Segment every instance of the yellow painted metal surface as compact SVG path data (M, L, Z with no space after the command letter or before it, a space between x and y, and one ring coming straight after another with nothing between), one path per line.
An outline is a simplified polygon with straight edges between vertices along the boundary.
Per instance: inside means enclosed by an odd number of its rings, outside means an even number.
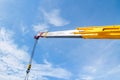
M84 27L80 27L76 29L81 31L78 32L74 32L74 34L81 34L82 37L86 39L120 39L120 25L114 25L112 26L98 26Z

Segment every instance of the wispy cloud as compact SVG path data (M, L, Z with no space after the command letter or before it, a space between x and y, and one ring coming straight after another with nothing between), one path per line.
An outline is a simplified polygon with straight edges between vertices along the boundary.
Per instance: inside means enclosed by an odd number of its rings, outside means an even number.
M35 32L43 31L47 31L49 26L48 25L43 23L43 24L34 25L33 29L34 29Z
M93 77L88 75L86 76L87 75L82 75L81 79L84 80L93 80Z
M25 75L26 65L29 59L29 55L28 54L25 50L18 47L17 44L14 43L14 39L13 38L14 36L12 31L7 30L3 28L1 28L0 31L0 65L1 63L0 68L0 79L3 80L8 80L12 79L15 80L19 80L23 79ZM45 76L56 77L56 78L69 79L71 75L71 73L70 72L62 68L58 67L52 67L56 65L53 65L47 61L46 60L44 64L39 64L35 63L35 60L33 64L34 66L31 71L30 75L30 79L35 80L37 79L42 80L47 80L47 77Z
M120 73L120 65L118 63L114 62L114 58L117 58L115 57L116 56L112 57L113 53L115 54L117 52L112 51L114 50L114 47L113 47L117 41L115 40L111 40L113 41L108 42L106 46L106 42L105 44L103 40L103 46L104 46L101 50L96 52L97 56L96 54L96 58L95 56L93 60L92 58L92 61L88 63L84 66L83 67L83 72L80 74L79 79L86 80L101 80L106 79L104 80L108 79L107 80L110 78L107 76L111 76L111 74L114 78L116 76L113 76L119 73Z
M20 26L21 31L23 36L28 33L29 33L29 28L28 30L26 25L25 27L25 25L21 23Z
M63 26L69 24L69 22L61 17L60 14L60 10L58 9L53 9L49 11L43 10L42 8L41 13L43 14L42 21L44 23L38 23L37 25L33 25L33 29L35 32L42 31L47 31L50 27L50 25L53 25L55 27Z
M120 65L118 65L116 66L107 72L107 74L110 74L108 75L116 73L120 73Z
M39 7L39 12L38 13L40 17L40 23L39 21L38 25L33 25L33 30L37 32L43 30L43 31L48 29L52 27L49 26L58 27L65 26L66 25L70 23L70 22L63 17L61 13L62 12L59 8L57 4L57 2L58 2L60 1L50 0L42 0Z
M46 76L47 78L47 76L59 78L63 79L61 78L69 80L71 76L71 73L66 70L59 67L53 67L53 65L51 63L47 62L47 64L43 65L37 65L39 64L35 65L35 66L32 70L32 72L33 74L39 71L39 73L37 73L37 77L38 76L42 75L40 76ZM59 72L59 73L58 74L58 72Z
M63 19L60 15L60 10L58 9L54 9L52 10L49 12L48 12L44 10L42 10L43 14L44 14L45 18L48 22L48 23L53 25L56 26L63 26L69 23L67 20Z

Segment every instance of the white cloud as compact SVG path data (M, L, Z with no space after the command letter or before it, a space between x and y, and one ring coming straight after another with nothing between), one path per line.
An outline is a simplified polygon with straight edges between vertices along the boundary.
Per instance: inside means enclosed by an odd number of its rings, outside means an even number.
M90 72L91 73L95 73L97 70L95 66L88 66L84 67L86 71Z
M112 75L114 79L115 76L113 75L118 75L120 72L120 65L118 63L114 62L114 57L117 62L115 55L113 58L113 54L115 54L117 53L113 51L114 49L114 47L116 40L113 40L109 42L106 41L104 44L104 42L101 44L101 43L98 44L96 45L98 45L100 44L103 46L102 47L100 50L101 51L94 52L96 53L94 58L93 56L92 59L89 60L87 64L86 62L86 65L83 66L82 71L78 76L79 77L75 80L96 80L109 79L109 75L110 76Z
M47 31L48 29L48 25L46 24L37 24L39 25L35 25L34 24L33 29L35 32L43 31Z
M33 25L33 29L35 32L42 31L49 31L47 30L51 27L50 26L58 27L59 26L63 26L69 24L69 21L65 19L62 17L60 9L57 7L59 3L59 1L53 0L41 0L40 3L39 9L39 13L38 13L40 17L39 16L40 20L39 18L40 21L41 22L36 25Z
M79 77L74 80L94 80L94 77L91 75L80 75Z
M68 79L69 80L69 79L71 75L71 73L66 70L62 69L63 68L55 67L57 68L53 67L53 65L52 64L47 62L47 64L43 65L37 65L39 64L35 65L35 66L32 70L32 72L33 74L39 71L39 73L37 73L37 77L38 76L42 75L40 76L46 76L47 77L48 76L60 78ZM59 72L59 73L58 74L58 72Z
M60 10L58 9L54 9L49 12L47 12L43 10L42 11L44 15L46 20L47 20L49 24L51 24L55 26L63 26L69 23L67 20L63 19L60 15Z
M1 28L0 31L0 79L3 80L11 80L9 79L16 80L21 80L21 79L23 80L25 76L26 64L28 63L29 57L28 53L23 49L20 49L14 42L13 36L13 32L10 31L3 28ZM34 62L36 61L33 61L33 66L31 72L30 71L30 76L29 80L48 80L47 77L47 76L59 78L66 79L70 80L69 79L71 75L72 74L68 71L62 68L58 67L52 67L54 66L50 63L46 61L45 62L44 64L38 64Z
M21 31L23 36L28 33L29 33L29 28L28 30L26 25L25 27L25 25L21 23L20 26Z
M109 71L106 73L109 74L120 73L120 65L117 65L117 66L113 68Z
M93 80L93 77L91 76L85 76L87 75L81 77L83 78L80 79L85 80Z
M68 24L69 22L61 17L60 14L60 10L58 9L54 9L49 12L45 11L46 10L41 10L41 13L42 11L44 18L43 16L42 22L43 20L43 23L39 23L39 24L33 26L33 30L36 32L43 31L48 31L48 28L50 28L49 24L50 26L51 24L55 26L63 26Z

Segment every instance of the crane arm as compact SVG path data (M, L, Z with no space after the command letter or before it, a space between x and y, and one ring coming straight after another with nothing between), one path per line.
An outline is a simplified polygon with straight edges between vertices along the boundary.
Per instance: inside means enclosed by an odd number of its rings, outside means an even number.
M79 27L75 29L77 30L69 30L61 31L47 32L42 32L38 33L35 37L37 39L39 39L39 37L44 38L77 38L92 39L120 39L120 25L115 25L111 26L98 26L84 27Z
M79 27L75 29L77 30L69 30L61 31L47 32L39 32L35 37L36 41L34 45L30 60L28 66L26 73L26 75L25 80L29 79L28 78L28 75L30 71L32 62L32 60L34 53L37 42L37 41L40 37L43 38L77 38L92 39L120 39L120 25L114 25L112 26L98 26L84 27Z

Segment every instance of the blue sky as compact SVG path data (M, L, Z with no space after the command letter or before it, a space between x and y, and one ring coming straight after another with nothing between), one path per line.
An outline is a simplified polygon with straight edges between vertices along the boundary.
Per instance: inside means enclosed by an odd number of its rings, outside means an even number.
M56 31L69 30L74 29L78 27L91 26L118 25L120 24L120 1L118 0L63 0L0 0L0 65L0 79L5 80L24 80L25 73L34 42L34 35L41 31ZM54 38L52 39L39 39L33 61L33 63L29 78L31 80L119 80L120 78L119 73L120 75L120 56L119 52L120 44L119 40L98 40L94 39L90 40L84 39L58 39Z

